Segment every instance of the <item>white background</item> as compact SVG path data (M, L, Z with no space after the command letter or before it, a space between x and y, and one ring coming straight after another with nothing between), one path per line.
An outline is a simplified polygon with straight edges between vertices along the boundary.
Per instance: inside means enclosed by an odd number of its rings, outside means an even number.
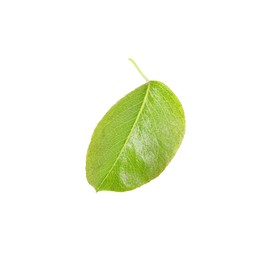
M67 0L23 1L1 0L0 5L0 259L84 259L105 260L170 259L174 260L211 259L274 259L274 137L273 113L274 109L274 6L273 1L256 0L202 1L128 1L71 1ZM136 190L124 193L102 192L96 194L85 178L85 155L94 128L106 111L119 99L144 82L127 57L134 58L148 78L164 82L176 93L184 106L187 123L186 135L180 149L171 163L160 177Z

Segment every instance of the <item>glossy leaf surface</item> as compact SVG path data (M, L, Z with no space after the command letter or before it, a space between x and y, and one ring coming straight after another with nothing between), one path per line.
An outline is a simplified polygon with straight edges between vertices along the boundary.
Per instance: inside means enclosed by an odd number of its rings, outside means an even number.
M172 91L164 84L158 81L150 81L136 89L117 102L106 114L99 123L94 131L87 153L86 164L86 173L88 182L98 191L104 190L115 191L126 191L134 189L144 184L157 177L165 168L174 156L182 141L185 130L185 121L184 112L181 103Z

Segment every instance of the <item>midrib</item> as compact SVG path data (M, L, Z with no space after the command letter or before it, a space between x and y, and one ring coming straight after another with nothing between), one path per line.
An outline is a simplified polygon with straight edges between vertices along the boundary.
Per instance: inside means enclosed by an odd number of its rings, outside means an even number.
M135 120L135 121L132 127L124 144L121 150L112 166L109 171L104 178L96 190L98 191L111 172L112 170L115 166L121 155L129 140L134 128L135 128L136 125L144 108L149 92L150 88L150 82L146 83L148 84L145 96L143 102Z

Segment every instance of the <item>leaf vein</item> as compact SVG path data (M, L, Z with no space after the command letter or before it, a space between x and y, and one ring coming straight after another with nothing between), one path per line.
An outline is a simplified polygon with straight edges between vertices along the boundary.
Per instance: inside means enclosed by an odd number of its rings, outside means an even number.
M99 191L105 181L115 166L121 155L129 140L132 132L136 125L145 106L148 96L150 88L150 82L147 82L148 86L146 91L145 96L140 109L138 113L134 123L122 148L121 149L121 150L112 166L104 178L101 182L96 190Z

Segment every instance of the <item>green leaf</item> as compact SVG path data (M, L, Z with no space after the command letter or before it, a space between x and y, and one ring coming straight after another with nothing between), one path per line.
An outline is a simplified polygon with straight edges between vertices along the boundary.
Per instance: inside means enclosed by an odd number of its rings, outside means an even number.
M158 81L149 81L128 94L116 103L106 114L98 124L94 131L88 150L86 160L86 174L88 182L98 191L106 190L119 192L132 190L144 184L157 177L165 168L173 158L181 143L185 132L185 121L184 112L181 103L173 92L164 84ZM146 79L135 63L133 62L141 74Z

